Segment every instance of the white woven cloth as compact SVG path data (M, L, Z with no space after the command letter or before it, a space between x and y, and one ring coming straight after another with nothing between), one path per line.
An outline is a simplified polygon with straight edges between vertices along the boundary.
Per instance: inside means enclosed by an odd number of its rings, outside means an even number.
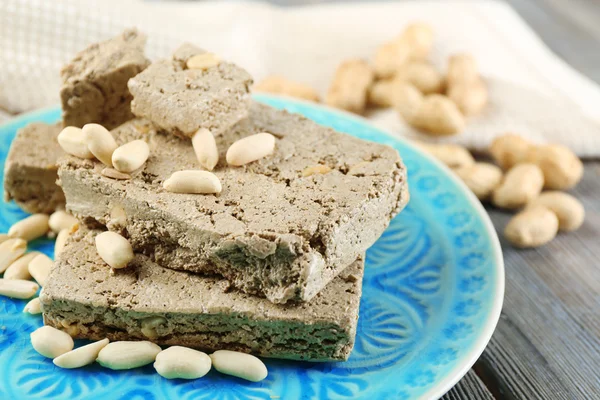
M540 142L548 141L566 144L583 157L600 157L600 88L556 57L508 6L497 2L470 1L330 4L298 7L278 7L258 2L142 2L138 0L0 0L0 107L15 113L58 103L59 67L88 44L111 37L126 27L135 26L149 35L148 54L154 59L168 54L183 41L191 41L245 67L259 80L270 74L278 74L310 84L324 93L339 62L348 57L372 57L377 46L398 34L407 23L416 20L426 21L434 27L437 35L433 61L443 68L448 55L461 50L474 53L491 88L491 104L484 114L471 120L465 132L448 140L479 150L484 149L495 136L507 131L513 131ZM380 111L370 116L375 123L399 135L419 135L400 121L393 111Z

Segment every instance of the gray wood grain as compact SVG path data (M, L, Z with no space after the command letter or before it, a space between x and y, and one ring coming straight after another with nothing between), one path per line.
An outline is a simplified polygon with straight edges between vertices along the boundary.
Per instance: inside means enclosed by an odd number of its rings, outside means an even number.
M466 399L489 400L495 399L494 397L486 387L485 385L473 370L472 370L467 373L467 375L445 395L441 398L444 400L461 400Z

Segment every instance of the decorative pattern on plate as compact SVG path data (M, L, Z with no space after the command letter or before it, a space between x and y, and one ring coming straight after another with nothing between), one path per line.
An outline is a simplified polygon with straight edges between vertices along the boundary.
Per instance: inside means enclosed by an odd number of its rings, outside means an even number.
M35 352L29 344L29 333L42 323L39 318L21 314L25 301L0 298L0 393L4 398L59 399L96 398L151 399L176 398L185 400L198 399L291 399L428 398L441 395L472 363L473 354L481 351L490 327L496 324L499 288L503 287L501 262L497 255L496 241L473 205L473 200L445 171L405 143L383 133L360 119L307 103L260 95L257 99L276 107L303 114L319 123L361 138L387 144L398 149L408 167L411 200L406 210L393 220L389 228L368 252L363 296L355 347L349 361L342 363L306 363L266 360L270 376L261 383L249 383L211 371L206 378L194 381L168 381L155 374L151 366L132 371L109 371L96 365L77 370L61 370ZM58 109L28 115L0 128L0 160L2 164L17 129L32 121L52 122L60 118ZM24 215L15 204L0 205L0 231L6 232L9 226ZM53 242L41 239L34 247L51 255Z

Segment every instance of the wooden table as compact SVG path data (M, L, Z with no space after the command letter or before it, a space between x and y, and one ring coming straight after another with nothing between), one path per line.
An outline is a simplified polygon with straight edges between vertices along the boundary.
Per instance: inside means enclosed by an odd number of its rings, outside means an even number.
M488 347L472 369L444 398L448 400L532 399L600 399L600 161L587 161L584 179L572 193L583 202L587 213L585 224L578 232L560 236L545 247L533 250L515 250L505 240L501 239L506 265L506 284L505 301L500 321ZM600 3L589 0L507 0L542 38L550 48L580 71L600 83ZM500 238L510 214L487 207ZM330 0L272 0L272 2L285 5L317 3Z
M583 181L572 193L583 202L587 213L585 224L578 232L560 236L545 247L533 250L515 250L505 240L501 239L506 265L506 285L505 302L500 321L489 345L474 367L444 398L448 400L532 399L600 399L600 161L587 161ZM555 52L591 78L600 83L600 3L588 0L507 0ZM511 214L487 208L500 236ZM272 0L272 2L285 5L316 3L329 0Z

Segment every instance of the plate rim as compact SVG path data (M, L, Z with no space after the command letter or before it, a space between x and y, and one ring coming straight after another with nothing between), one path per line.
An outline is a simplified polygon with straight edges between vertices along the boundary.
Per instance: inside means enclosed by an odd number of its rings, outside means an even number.
M491 309L480 333L469 352L453 367L447 375L421 396L422 399L438 399L446 393L464 377L479 358L489 343L499 321L504 300L505 288L505 270L503 254L499 239L494 226L487 212L481 203L466 185L444 164L412 143L409 139L394 134L386 129L376 125L364 117L320 103L303 100L287 96L258 93L254 93L253 98L259 101L263 99L280 99L287 103L295 103L314 108L319 108L345 119L352 120L361 124L371 126L391 140L399 142L438 167L463 193L483 223L492 248L495 274L497 283L494 289ZM46 114L60 109L60 105L53 105L29 111L0 123L0 130L16 129L18 125L40 118Z

